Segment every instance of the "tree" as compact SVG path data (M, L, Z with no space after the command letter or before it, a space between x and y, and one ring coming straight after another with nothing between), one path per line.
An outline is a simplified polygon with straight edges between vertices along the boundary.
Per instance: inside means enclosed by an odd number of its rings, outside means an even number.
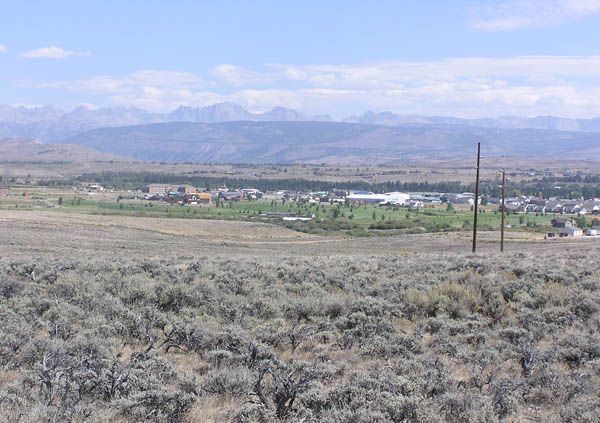
M447 212L453 212L454 210L454 208L453 203L448 203L446 209Z
M336 219L339 217L340 213L339 207L335 207L333 211L332 216L335 220Z
M58 205L62 205L64 200L62 196L58 198Z
M584 228L588 225L587 224L585 217L582 215L581 215L576 218L576 223L578 227L583 229Z
M573 199L581 199L583 196L582 192L578 191L572 191L570 194L570 198Z

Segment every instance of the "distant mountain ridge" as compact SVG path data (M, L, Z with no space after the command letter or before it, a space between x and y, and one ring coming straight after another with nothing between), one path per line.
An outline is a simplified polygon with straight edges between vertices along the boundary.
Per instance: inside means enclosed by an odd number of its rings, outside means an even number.
M329 116L314 116L306 115L294 110L282 107L276 107L264 113L251 113L238 104L225 102L203 107L181 106L169 113L152 113L135 107L123 108L108 108L92 109L81 106L69 112L64 112L50 106L31 108L0 105L0 137L33 138L48 142L54 142L87 130L105 127L116 127L155 123L177 122L181 121L192 122L215 123L233 121L332 121Z
M366 162L395 163L407 160L430 159L458 159L471 158L477 142L482 142L488 155L496 156L503 155L518 157L548 157L570 159L598 159L600 155L600 133L526 129L509 129L487 128L465 125L412 125L392 126L339 122L278 122L235 121L215 123L176 122L96 129L65 139L64 143L79 145L115 155L149 161L216 163L332 163L362 164Z
M252 113L236 103L225 102L202 107L181 106L169 113L155 113L132 107L126 108L121 107L93 109L81 106L69 112L65 112L51 106L32 108L0 105L0 137L33 138L46 142L55 142L88 130L106 127L117 127L157 123L178 122L190 122L215 123L241 121L272 122L334 122L329 115L307 115L292 109L281 107L276 107L264 113ZM432 125L463 126L504 129L540 129L562 131L600 132L600 117L588 119L577 119L548 116L540 116L531 118L510 116L495 118L468 119L453 117L410 115L401 115L390 112L376 112L368 111L363 114L346 118L341 122L385 126L420 125Z
M600 117L585 119L564 118L551 116L538 116L533 118L512 116L506 116L495 118L482 118L470 119L453 117L435 116L401 115L388 112L375 113L371 111L367 111L362 115L356 116L352 116L343 120L344 122L381 125L388 126L396 126L409 124L430 125L459 125L488 128L511 129L538 129L564 131L600 132Z

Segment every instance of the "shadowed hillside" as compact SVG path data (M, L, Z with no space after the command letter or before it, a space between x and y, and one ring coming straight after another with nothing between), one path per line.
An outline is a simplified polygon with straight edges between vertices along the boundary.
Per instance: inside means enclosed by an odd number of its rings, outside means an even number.
M361 163L368 158L375 158L381 163L420 158L441 159L459 159L471 156L477 142L485 143L487 154L504 154L510 156L555 156L584 159L595 155L599 152L600 134L592 133L527 129L505 129L440 125L390 127L338 122L257 122L242 121L211 124L202 123L176 122L113 128L95 129L64 140L64 142L94 148L107 153L154 161L231 162L260 163L329 162Z
M0 161L7 162L23 161L24 162L80 162L103 161L120 161L124 159L114 154L102 152L88 147L70 144L43 144L36 140L24 139L0 139Z

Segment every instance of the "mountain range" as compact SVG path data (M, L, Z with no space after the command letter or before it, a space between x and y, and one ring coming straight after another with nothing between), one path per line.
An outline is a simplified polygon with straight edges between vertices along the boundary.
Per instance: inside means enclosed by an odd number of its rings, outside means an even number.
M169 113L153 113L135 107L123 108L104 108L94 109L82 106L68 112L49 106L30 108L19 106L0 105L0 137L34 138L47 142L54 142L87 130L104 127L115 127L154 123L176 122L180 121L214 123L232 121L331 121L330 116L309 116L294 110L282 107L276 107L264 113L251 113L239 105L225 102L203 107L195 107L181 106Z
M263 113L253 113L234 103L226 102L202 107L181 106L168 113L155 113L132 107L126 108L119 107L94 109L83 106L78 107L68 112L49 106L31 108L19 106L0 105L0 137L34 138L46 142L55 142L84 131L97 128L173 122L191 122L214 123L238 121L275 122L331 122L335 120L327 115L308 115L289 108L277 107ZM551 116L525 117L508 116L504 117L469 119L453 117L410 115L401 115L390 112L377 113L368 111L363 114L342 119L341 122L388 126L415 125L453 125L506 129L541 129L567 131L600 132L600 117L589 119L564 118Z
M279 106L264 113L253 113L234 103L221 103L204 107L181 106L169 113L154 113L136 108L112 108L92 109L81 106L67 113L50 106L35 108L0 106L0 138L10 138L12 142L0 144L0 160L44 160L63 155L91 160L111 160L115 157L140 160L181 162L276 163L323 162L336 163L362 163L366 160L371 162L390 163L411 159L459 159L471 156L476 143L481 141L487 154L527 157L534 156L575 159L600 159L600 118L574 119L545 116L531 118L509 117L478 119L394 114L390 112L370 112L336 121L327 116L312 116ZM25 145L19 156L18 141Z
M390 126L337 122L269 122L236 121L218 123L176 122L96 129L68 138L62 142L95 149L107 153L149 161L216 163L332 163L358 164L371 163L390 164L408 160L431 159L458 159L471 158L477 142L483 142L485 155L522 157L541 156L569 159L594 159L600 157L600 133L526 129L509 129L487 128L463 125L414 125Z
M400 115L388 112L375 113L371 111L367 111L363 115L357 116L352 116L343 120L345 122L382 125L389 126L396 126L408 124L431 125L457 125L489 128L510 129L541 129L563 131L600 132L600 117L588 119L566 118L551 116L523 117L511 116L507 116L495 118L485 118L469 119L453 117L408 115Z

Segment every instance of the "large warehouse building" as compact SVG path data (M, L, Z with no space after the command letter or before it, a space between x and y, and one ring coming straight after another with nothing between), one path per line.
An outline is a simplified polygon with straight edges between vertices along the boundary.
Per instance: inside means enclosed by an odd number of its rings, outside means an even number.
M352 202L356 202L374 204L382 204L401 205L405 205L410 199L410 195L406 193L394 192L378 194L367 192L354 192L349 194L346 198Z

